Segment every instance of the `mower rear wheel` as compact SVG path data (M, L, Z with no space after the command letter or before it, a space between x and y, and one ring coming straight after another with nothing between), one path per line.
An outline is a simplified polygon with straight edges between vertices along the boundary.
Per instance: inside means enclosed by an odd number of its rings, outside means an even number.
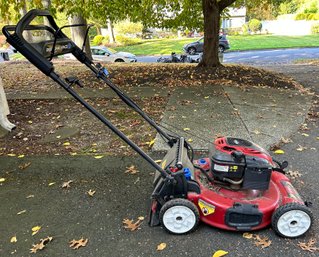
M199 212L195 204L190 201L186 199L180 198L176 198L178 199L173 199L165 203L162 207L159 215L160 221L164 228L166 230L170 233L175 234L185 234L191 232L197 228L199 221Z
M313 217L311 212L309 208L304 205L297 203L289 203L282 206L277 209L274 213L272 217L272 227L277 234L283 237L291 238L295 238L300 236L306 233L310 228L312 224Z

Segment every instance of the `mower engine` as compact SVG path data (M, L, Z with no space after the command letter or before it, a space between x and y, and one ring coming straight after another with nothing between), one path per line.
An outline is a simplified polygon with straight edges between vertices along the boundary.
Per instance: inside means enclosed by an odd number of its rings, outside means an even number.
M231 188L232 189L261 190L259 191L267 190L269 186L272 171L274 164L271 157L266 150L251 142L243 139L228 137L222 137L215 140L213 147L210 148L211 170L215 182Z

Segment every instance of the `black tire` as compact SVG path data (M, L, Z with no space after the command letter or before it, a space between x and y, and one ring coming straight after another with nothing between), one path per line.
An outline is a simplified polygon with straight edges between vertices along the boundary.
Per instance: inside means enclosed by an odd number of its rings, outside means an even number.
M189 233L193 231L197 228L199 221L199 216L200 218L199 212L195 204L190 201L186 199L181 198L177 198L169 201L164 204L161 209L159 215L160 222L166 231L172 234L185 234ZM184 229L181 229L174 225L174 229L170 224L173 222L168 222L167 216L172 214L176 210L175 216L169 219L177 224L184 226ZM187 220L184 219L183 214L179 213L178 210L183 210L188 213Z
M272 218L272 227L273 229L279 236L289 238L296 238L301 236L305 234L311 227L313 220L313 216L311 211L307 206L297 203L289 203L280 207L273 213ZM283 215L289 213L287 212L291 212L291 215L290 220L287 221L283 220L283 222L287 222L287 227L289 231L285 232L282 230L285 228L280 228L279 226L279 222L281 222L281 219ZM297 211L296 213L302 215L307 224L305 225L296 217L299 216L295 214L295 218L292 211ZM301 228L299 231L291 231L294 227L298 229L298 224L301 226L306 226Z
M195 55L196 53L196 48L195 47L191 47L188 49L188 53L191 55Z
M219 51L220 53L224 53L225 49L225 47L221 45L219 45Z
M115 62L124 62L124 60L122 59L116 59Z

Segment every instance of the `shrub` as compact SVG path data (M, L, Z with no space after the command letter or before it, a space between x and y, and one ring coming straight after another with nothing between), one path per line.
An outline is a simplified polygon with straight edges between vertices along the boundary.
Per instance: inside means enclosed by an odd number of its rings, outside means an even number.
M141 40L137 38L132 38L122 35L117 35L116 38L116 42L121 44L125 46L130 45L139 44L137 43L141 42Z
M104 37L101 35L96 35L93 39L93 41L92 41L94 45L101 45L103 41Z
M106 45L105 46L109 44L109 36L107 35L108 36L104 36L102 41L102 45Z
M295 20L305 20L306 18L306 14L302 13L300 13L295 16Z
M311 33L314 34L319 34L319 23L315 24L314 23L311 27Z
M242 29L242 33L245 35L247 35L249 31L249 27L247 23L245 23L244 25L243 23Z
M260 21L256 19L251 19L248 24L248 26L250 30L250 31L254 32L261 31L262 27L262 25L261 21Z

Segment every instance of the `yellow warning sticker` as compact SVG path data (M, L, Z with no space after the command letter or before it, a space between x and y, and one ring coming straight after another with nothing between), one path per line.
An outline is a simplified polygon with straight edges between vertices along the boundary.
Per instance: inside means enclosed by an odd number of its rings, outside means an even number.
M200 208L204 216L206 216L214 213L215 211L215 206L212 205L200 199L198 201L198 205Z

